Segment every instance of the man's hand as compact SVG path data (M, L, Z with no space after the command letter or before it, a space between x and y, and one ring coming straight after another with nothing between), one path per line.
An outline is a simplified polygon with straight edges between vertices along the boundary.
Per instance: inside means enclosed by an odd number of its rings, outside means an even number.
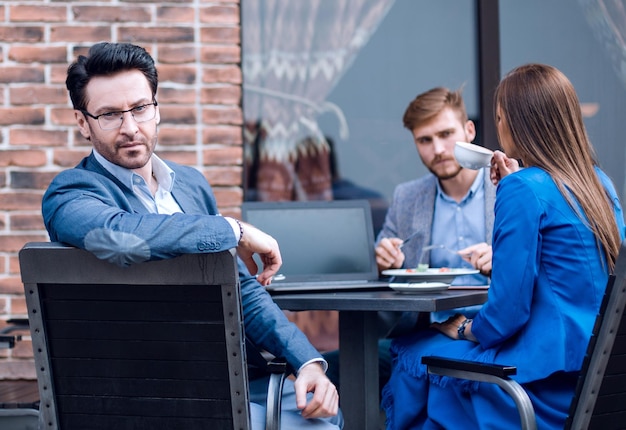
M480 273L486 276L490 276L492 269L492 247L486 243L482 242L457 251L458 253L464 260L469 262L474 267L480 271Z
M490 170L490 178L493 184L497 185L501 179L508 175L517 171L521 168L520 167L518 160L507 157L502 151L496 150L494 153L491 164L492 166Z
M379 271L380 271L392 268L401 268L405 260L405 256L401 250L400 247L404 240L397 238L383 238L375 249L376 259Z
M240 241L237 247L238 254L252 275L256 275L258 271L258 267L253 258L254 253L259 254L263 265L263 270L257 277L258 282L265 286L270 284L273 276L277 273L282 264L282 259L277 241L271 236L249 224L241 222L243 233Z
M294 384L296 397L296 402L297 408L301 410L301 416L308 419L328 417L337 415L339 404L339 396L336 388L326 376L320 364L315 362L307 365L300 370ZM307 393L313 393L313 397L307 405Z

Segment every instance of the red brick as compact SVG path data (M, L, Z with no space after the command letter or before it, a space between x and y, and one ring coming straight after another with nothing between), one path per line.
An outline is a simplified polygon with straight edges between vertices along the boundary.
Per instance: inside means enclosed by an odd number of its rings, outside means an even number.
M23 339L20 341L15 343L15 347L11 350L11 358L32 358L33 356L32 341L27 339Z
M72 7L72 12L76 21L83 22L133 22L151 22L151 13L147 7L122 7L84 5L76 5Z
M79 162L91 152L91 147L77 150L65 149L58 149L54 150L53 155L53 160L54 164L64 168L68 168L76 166Z
M6 186L6 173L1 171L0 172L0 187L2 187Z
M26 235L0 236L0 252L18 252L27 242L44 242L48 240L48 236L43 234L39 235L30 234L32 235ZM0 293L10 294L21 293L21 279L16 277L11 277L9 278L0 279Z
M51 181L58 172L42 172L14 171L10 172L11 184L11 189L24 189L45 190L49 185Z
M10 6L10 17L12 22L63 22L67 19L66 7L62 5L57 6L43 5L39 4L37 5L16 5Z
M196 61L197 55L195 45L177 44L163 44L159 45L158 54L158 60L161 64L165 63L176 64L192 63Z
M204 169L204 176L211 185L216 186L227 186L240 185L242 182L242 168L238 166L211 166L211 167Z
M170 146L192 145L195 143L197 131L195 127L187 128L161 126L159 130L159 137L158 139L159 145Z
M61 65L52 64L50 67L50 83L55 84L61 84L65 85L65 81L67 76L67 70L68 64Z
M210 144L216 143L232 145L241 145L243 140L241 127L233 126L208 126L203 131L203 142Z
M12 146L30 145L45 146L58 146L67 145L68 141L68 131L52 130L30 129L12 129L9 133L9 138Z
M224 46L214 45L204 46L204 44L201 48L200 58L202 62L216 64L228 64L232 63L235 64L241 62L241 51L239 46Z
M242 148L235 146L225 146L213 145L203 150L203 165L233 165L242 164Z
M158 153L159 157L169 161L175 162L179 164L186 165L195 165L197 162L197 156L196 151L184 151L159 151Z
M0 194L0 207L4 210L8 211L17 210L41 210L41 201L43 193L13 192L11 193Z
M161 64L158 66L159 80L161 83L166 82L173 82L185 84L193 84L196 79L196 70L195 66L191 66L173 65L169 64L165 65Z
M196 99L196 90L192 88L183 88L161 87L157 93L157 97L160 105L163 106L167 104L191 104L195 103Z
M24 124L35 125L37 124L44 125L45 115L44 108L18 107L13 107L9 108L0 108L0 125L7 125Z
M237 187L214 187L213 190L219 207L239 207L243 200L243 193L241 188Z
M32 82L43 83L45 79L45 76L43 67L37 66L9 66L0 68L0 83L19 83Z
M193 22L195 17L195 11L193 7L185 6L157 6L157 22L177 23L186 22Z
M31 43L44 41L44 26L17 26L13 24L8 26L0 26L0 39L5 43Z
M19 259L17 255L13 255L8 257L9 263L9 273L12 274L19 274L20 270Z
M132 42L140 45L147 42L151 43L156 42L161 43L165 42L169 43L178 42L190 42L194 41L194 28L191 26L183 27L120 27L118 30L118 38L120 42Z
M35 62L48 63L67 63L67 51L66 47L60 46L11 46L8 55L10 59L19 63L31 63Z
M208 66L203 69L202 79L203 83L224 83L241 84L243 81L240 67L235 65L227 66L215 65L217 66Z
M25 299L23 296L18 297L11 297L11 315L27 315L27 309ZM31 334L27 331L20 331L15 333L20 333L27 336Z
M39 167L46 164L46 155L44 151L38 150L4 150L0 152L0 167L12 166L29 167Z
M50 120L52 124L59 125L65 125L74 126L76 125L75 112L73 108L52 108L50 111Z
M7 226L8 214L6 213L0 213L0 230L5 230L6 226ZM1 264L0 267L3 267ZM4 261L0 262L0 263L4 263L2 262Z
M11 226L12 230L23 231L41 230L45 230L45 227L42 216L39 212L38 214L16 214L10 215L11 222Z
M206 104L230 104L239 105L241 101L241 87L236 85L225 85L223 84L218 86L213 86L201 89L201 103Z
M206 124L226 124L239 125L243 124L243 115L241 108L224 106L225 107L204 108L202 114L202 121Z
M195 107L174 106L165 106L160 108L161 116L161 124L196 124L196 111Z
M51 27L50 32L50 42L75 42L79 43L92 42L98 42L104 40L112 40L112 31L111 27L94 25L88 26L62 26L60 25Z
M241 219L241 210L239 206L231 206L229 207L218 207L220 212L223 216L231 217L239 219Z
M9 92L10 96L10 103L14 105L51 104L63 104L67 103L68 97L68 93L64 88L39 85L30 85L32 86L25 87L11 88Z
M237 44L241 42L240 27L206 27L201 29L201 39L203 43Z
M240 15L239 8L235 5L214 5L200 8L200 22L207 24L239 24L240 20Z

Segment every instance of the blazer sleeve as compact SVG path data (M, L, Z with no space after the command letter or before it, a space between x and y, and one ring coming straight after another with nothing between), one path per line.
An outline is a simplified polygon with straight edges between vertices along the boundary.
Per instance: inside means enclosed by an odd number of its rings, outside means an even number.
M87 170L75 168L59 173L43 196L42 209L45 225L51 239L91 251L98 257L122 266L143 261L169 258L186 253L198 253L223 251L237 246L236 237L228 221L216 214L207 214L206 209L202 212L181 213L168 216L149 213L139 202L135 203L117 183L103 175ZM214 201L196 202L198 206L216 207ZM203 187L203 183L197 183L195 187ZM211 199L204 193L202 199Z

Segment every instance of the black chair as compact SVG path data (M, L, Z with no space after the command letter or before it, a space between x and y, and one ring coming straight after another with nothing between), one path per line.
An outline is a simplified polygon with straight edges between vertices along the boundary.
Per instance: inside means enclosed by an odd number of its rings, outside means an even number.
M626 320L624 313L626 302L626 240L621 246L614 274L609 279L603 300L588 347L576 390L565 426L566 430L596 429L600 430L621 429L626 428ZM536 429L536 421L533 406L523 388L508 376L516 374L516 368L512 366L499 366L431 356L422 358L422 363L427 365L429 373L497 384L513 397L518 409L523 429Z
M27 302L40 397L40 425L45 429L154 429L250 429L250 413L244 335L238 274L234 251L209 254L190 254L167 260L141 263L124 269L99 259L89 252L54 243L29 243L18 253ZM285 374L280 366L270 385L275 389L268 398L268 429L279 429L280 392Z

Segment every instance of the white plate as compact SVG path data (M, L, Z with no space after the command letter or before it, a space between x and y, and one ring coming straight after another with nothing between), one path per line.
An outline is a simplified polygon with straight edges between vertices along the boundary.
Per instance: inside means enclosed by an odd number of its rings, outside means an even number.
M479 271L474 269L458 268L452 268L447 271L442 271L438 268L430 268L425 271L418 271L415 269L390 269L382 271L382 275L404 278L418 279L421 282L438 282L450 284L457 276L470 275L479 273Z
M446 290L449 288L449 284L438 282L421 282L417 283L390 283L389 287L398 292L405 293L414 293L437 292Z

